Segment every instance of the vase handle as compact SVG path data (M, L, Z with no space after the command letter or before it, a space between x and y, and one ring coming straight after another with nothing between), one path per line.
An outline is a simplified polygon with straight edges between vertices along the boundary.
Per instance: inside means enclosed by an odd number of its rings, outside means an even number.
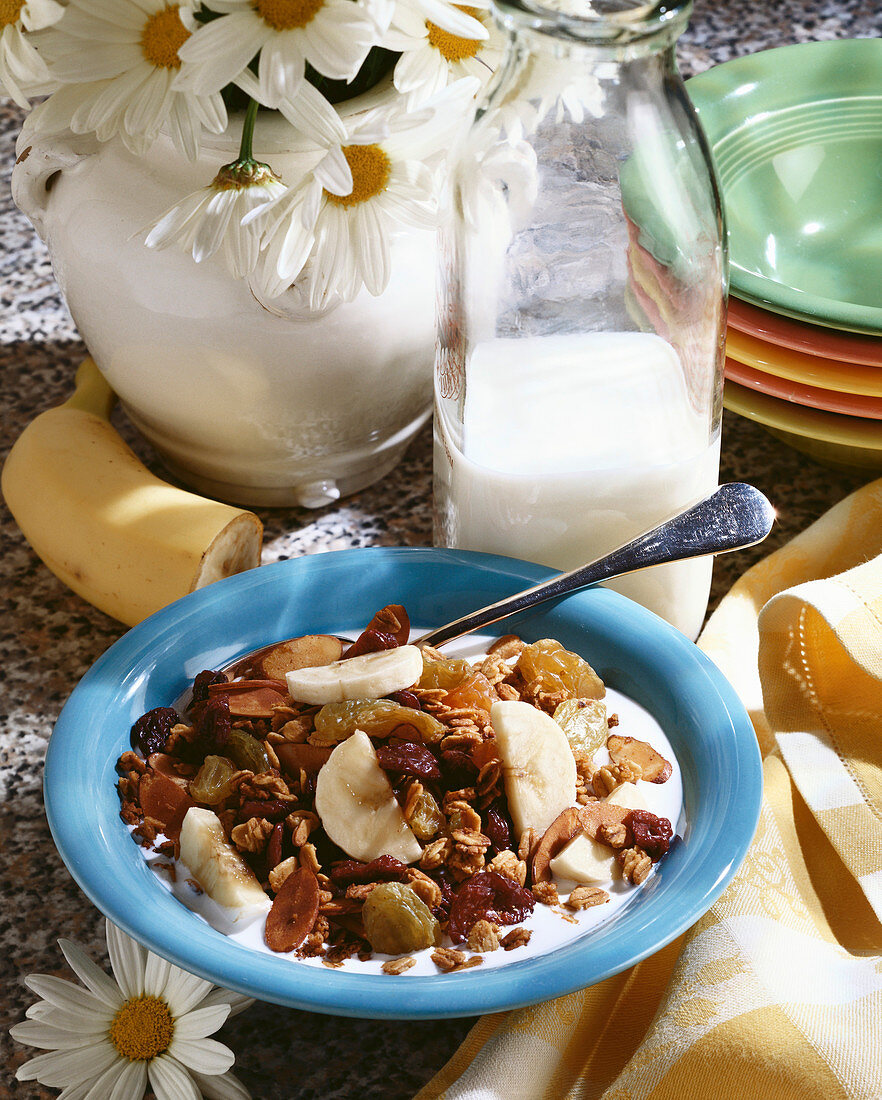
M17 160L12 174L11 189L14 202L31 222L40 238L45 242L47 238L47 220L49 195L61 172L70 169L96 153L100 144L93 134L78 135L66 130L57 134L37 134L26 122L16 144Z

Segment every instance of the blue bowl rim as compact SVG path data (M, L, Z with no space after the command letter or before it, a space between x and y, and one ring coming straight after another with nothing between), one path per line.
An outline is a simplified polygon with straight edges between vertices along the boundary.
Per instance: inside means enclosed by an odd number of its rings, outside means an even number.
M179 671L173 688L159 666L202 620L228 614L231 603L239 614L255 614L257 597L286 582L337 581L327 598L339 601L347 621L322 619L330 631L358 627L382 602L408 602L388 590L387 571L424 592L426 581L437 594L456 577L457 584L443 595L451 617L474 608L473 588L489 588L498 598L549 577L554 571L517 559L460 550L372 547L306 556L260 567L192 593L132 628L100 657L72 692L57 721L47 752L44 789L47 818L58 850L79 887L108 918L155 953L215 983L264 1000L305 1010L357 1017L428 1019L472 1015L529 1005L594 984L635 964L673 941L706 912L734 876L751 843L759 815L762 786L761 762L753 727L735 691L712 662L682 634L640 606L608 589L595 587L511 620L528 638L546 636L550 626L566 645L579 636L608 645L611 659L622 656L659 677L658 681L630 680L629 667L595 665L614 687L633 695L635 684L649 710L663 697L666 733L673 739L684 774L684 797L694 800L684 836L630 904L596 930L559 949L492 969L400 979L309 967L250 951L204 925L156 883L143 904L151 877L118 815L114 765L119 753L128 747L128 726L144 709L171 703L194 670ZM695 771L700 762L727 782L713 785ZM252 638L229 651L234 657L263 643ZM376 583L389 598L371 597L370 576L380 568ZM84 744L81 732L98 722L98 736ZM685 721L693 745L672 724ZM169 638L177 640L169 652L161 648ZM287 635L260 635L265 643ZM471 582L462 588L464 570ZM106 680L113 686L108 703Z

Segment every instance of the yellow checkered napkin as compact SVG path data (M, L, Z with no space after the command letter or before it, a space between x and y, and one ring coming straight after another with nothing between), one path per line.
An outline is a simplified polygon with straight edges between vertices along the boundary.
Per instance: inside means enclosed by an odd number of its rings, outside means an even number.
M882 1098L882 480L849 496L800 536L743 575L712 616L699 643L734 684L751 715L765 759L763 808L757 834L742 868L718 902L685 936L634 968L589 989L535 1007L482 1018L452 1060L420 1094L418 1100L576 1100L848 1100Z

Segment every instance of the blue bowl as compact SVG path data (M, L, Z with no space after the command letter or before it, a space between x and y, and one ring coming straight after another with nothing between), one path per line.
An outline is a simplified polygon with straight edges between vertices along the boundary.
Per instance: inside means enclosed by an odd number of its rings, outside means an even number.
M633 900L602 925L561 948L491 969L397 979L297 965L284 957L250 951L212 929L172 898L151 873L119 816L115 762L129 746L129 727L146 710L173 702L203 668L215 668L274 640L310 632L357 632L379 607L391 602L404 604L416 624L441 623L539 582L551 574L542 566L497 556L453 550L373 548L333 552L265 566L199 590L143 621L112 646L81 680L60 714L47 751L44 798L51 831L64 861L83 891L108 918L152 951L220 985L268 1001L307 1010L358 1017L427 1019L493 1012L539 1002L603 980L661 949L696 921L723 891L745 856L758 820L762 784L760 759L753 728L735 692L714 665L684 636L643 608L613 592L597 587L507 621L503 627L530 639L553 636L588 659L607 684L634 699L655 717L672 743L682 770L686 825L683 836Z

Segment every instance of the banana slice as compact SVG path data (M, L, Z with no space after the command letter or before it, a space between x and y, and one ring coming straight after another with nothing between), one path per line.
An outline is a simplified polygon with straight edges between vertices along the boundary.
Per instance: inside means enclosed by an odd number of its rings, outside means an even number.
M370 740L363 731L357 731L336 747L318 773L315 796L315 809L329 838L353 858L367 862L384 854L391 855L406 863L416 862L422 854L422 848L409 828L386 775L378 763L376 753Z
M503 701L492 704L490 716L502 762L505 788L512 820L519 836L528 827L541 835L563 810L574 804L576 777L575 761L567 738L560 726L553 718L529 704L519 701Z
M593 883L606 882L612 879L615 865L614 853L609 848L581 832L557 855L550 860L550 870L554 877L582 883Z
M286 676L289 692L295 701L316 705L359 699L376 699L414 685L422 675L423 663L421 651L415 646L407 645L377 652L373 652L315 667L306 667L287 672Z
M184 819L180 834L180 859L195 880L212 901L224 911L223 918L238 930L267 913L271 907L271 902L252 871L236 850L227 842L220 821L211 810L191 806Z

